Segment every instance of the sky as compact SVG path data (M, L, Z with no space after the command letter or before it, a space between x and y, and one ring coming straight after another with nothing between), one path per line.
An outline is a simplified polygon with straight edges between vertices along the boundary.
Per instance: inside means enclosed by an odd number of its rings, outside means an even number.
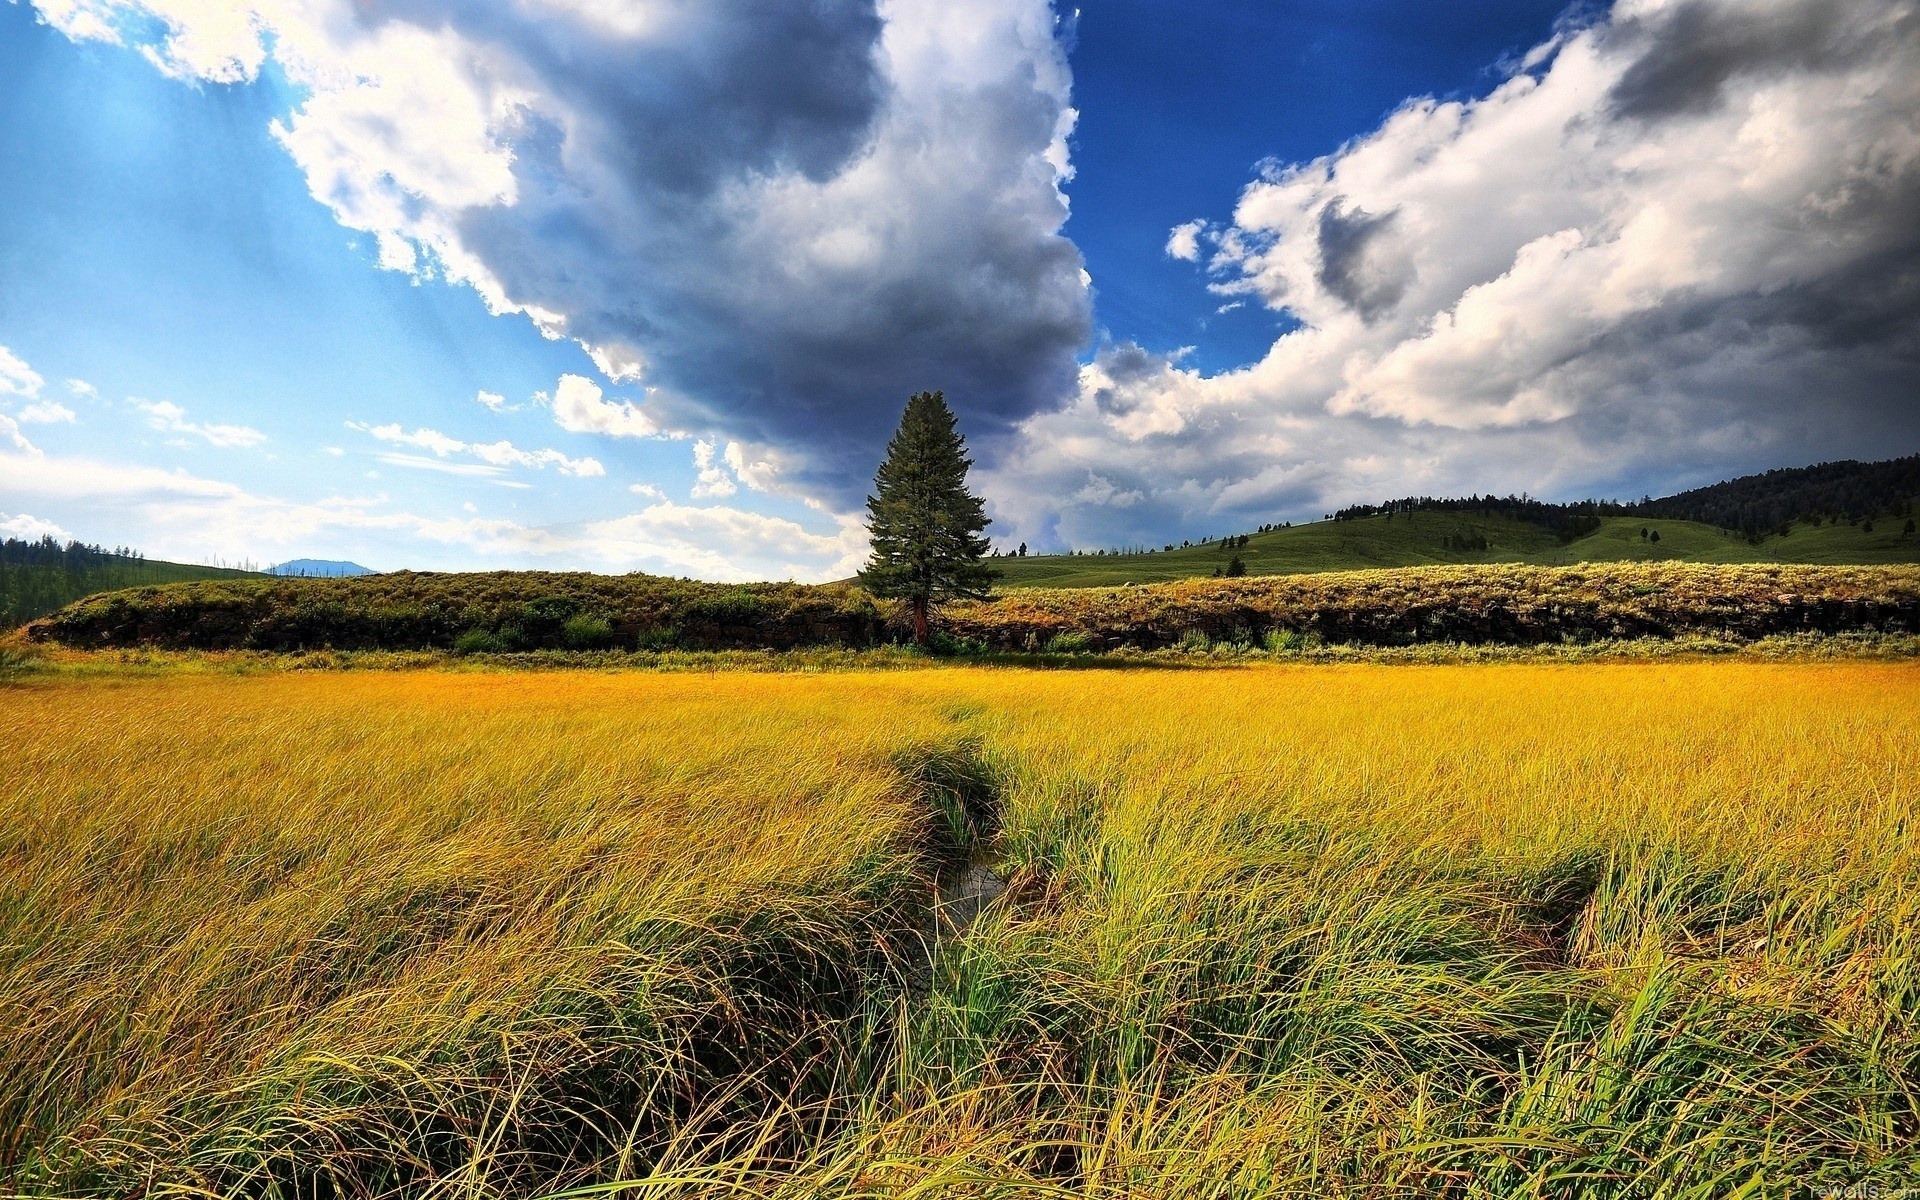
M1152 0L828 0L774 8L741 0L12 0L0 5L0 535L75 537L185 562L347 558L377 569L540 568L814 580L850 576L864 557L863 499L906 396L937 387L961 414L998 545L1090 549L1216 535L1400 495L1526 492L1549 499L1659 494L1769 467L1920 451L1920 17L1911 0L1619 0L1615 3Z

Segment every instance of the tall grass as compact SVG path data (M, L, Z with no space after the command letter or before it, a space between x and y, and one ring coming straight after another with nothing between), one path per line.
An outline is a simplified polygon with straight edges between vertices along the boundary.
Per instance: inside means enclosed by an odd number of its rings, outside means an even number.
M483 673L38 680L0 692L12 766L0 790L0 1178L32 1192L186 1195L695 1195L840 1196L1775 1195L1817 1186L1899 1185L1916 1177L1920 866L1912 828L1920 670L1900 665L1690 664L1272 668L1206 673L977 670L815 676ZM935 919L969 852L1007 884L976 921Z

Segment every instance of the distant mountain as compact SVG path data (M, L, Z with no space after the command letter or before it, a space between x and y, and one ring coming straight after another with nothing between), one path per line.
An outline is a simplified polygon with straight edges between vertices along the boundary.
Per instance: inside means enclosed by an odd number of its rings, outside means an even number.
M266 568L265 574L281 576L297 576L330 578L369 575L377 573L356 563L345 561L309 559L295 559Z

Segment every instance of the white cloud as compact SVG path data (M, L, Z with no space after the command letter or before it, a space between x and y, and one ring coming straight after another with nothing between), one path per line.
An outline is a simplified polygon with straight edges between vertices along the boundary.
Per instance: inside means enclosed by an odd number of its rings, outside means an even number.
M582 342L590 357L602 374L615 383L638 381L645 374L646 358L636 347L624 342L611 342L593 346Z
M693 498L713 498L731 496L737 492L737 486L724 469L716 462L716 447L713 441L697 440L693 446L693 461L698 473L697 479L690 493Z
M702 577L716 579L791 578L812 581L846 578L858 570L869 548L863 524L855 518L842 518L830 533L816 533L789 519L723 506L689 506L663 500L629 516L586 524L579 543L612 561L651 560L678 564Z
M267 440L266 435L250 427L212 423L197 423L186 420L186 409L167 401L149 401L131 396L128 401L148 416L148 424L156 430L197 437L216 447L227 448L244 448L258 445Z
M470 452L487 462L502 466L519 466L542 468L550 465L558 468L561 473L577 477L604 476L605 470L601 463L591 457L571 458L554 449L543 449L531 451L520 450L506 440L489 444L474 444L469 447Z
M479 463L448 462L441 459L401 453L384 453L377 456L379 461L389 465L456 476L495 479L506 475L505 468Z
M1235 528L1390 496L1514 490L1563 497L1677 489L1764 467L1842 457L1876 458L1920 449L1912 404L1920 308L1920 43L1910 36L1911 5L1881 0L1622 0L1606 20L1561 32L1483 99L1412 101L1335 153L1306 163L1270 165L1241 195L1228 227L1193 222L1176 229L1167 252L1199 261L1202 233L1216 248L1206 267L1214 291L1294 318L1258 363L1212 375L1129 345L1110 347L1082 370L1074 397L1027 420L1011 449L983 472L1001 536L1086 545Z
M75 412L59 402L48 400L30 404L19 412L19 420L26 423L45 423L74 422L77 418Z
M665 493L655 485L644 482L637 482L629 485L627 490L632 494L639 495L654 499L666 499Z
M1198 239L1200 235L1206 228L1206 221L1199 219L1195 219L1172 228L1164 251L1172 258L1187 261L1197 261L1200 254Z
M42 452L26 438L17 421L5 414L0 414L0 444L10 445L15 449L29 455L38 455Z
M514 410L514 406L508 405L504 395L484 390L477 391L476 401L496 413L502 413Z
M472 504L456 519L426 517L393 509L385 496L330 496L310 503L260 495L232 484L187 473L74 458L33 457L0 450L0 501L14 509L52 505L74 511L96 512L156 557L187 561L281 558L330 543L339 556L361 556L369 538L380 538L390 558L404 562L434 555L454 566L590 566L611 570L640 570L721 580L788 577L812 581L844 578L856 570L866 550L865 530L855 516L824 518L814 525L723 506L703 507L660 501L628 515L562 527L529 526L507 519L478 517ZM484 465L409 456L434 469L493 469Z
M9 394L34 398L45 380L7 347L0 345L0 395Z
M77 397L85 399L97 399L99 394L97 388L86 380L77 378L68 378L66 382L66 386L71 394Z
M430 429L418 428L409 433L396 423L370 427L356 422L347 422L347 427L367 433L378 440L393 444L406 445L427 450L441 457L466 450L467 443Z
M724 451L724 460L737 478L750 489L762 492L785 494L780 478L782 471L780 451L770 446L748 446L736 441L728 441Z
M556 423L570 432L605 434L611 436L648 437L660 435L662 429L646 412L630 402L610 402L604 399L602 389L590 379L574 374L562 374L551 400Z
M50 536L58 541L67 542L76 540L73 535L55 523L22 513L10 516L0 512L0 536L31 541Z
M553 465L563 474L578 477L604 476L604 465L591 457L573 458L555 449L522 450L506 440L491 443L469 443L428 428L417 428L409 432L397 423L375 426L349 421L347 426L390 444L410 446L429 451L437 458L424 459L409 455L383 455L382 460L394 465L474 476L500 475L508 467L544 468ZM483 464L449 464L438 461L454 454L469 454L481 460Z

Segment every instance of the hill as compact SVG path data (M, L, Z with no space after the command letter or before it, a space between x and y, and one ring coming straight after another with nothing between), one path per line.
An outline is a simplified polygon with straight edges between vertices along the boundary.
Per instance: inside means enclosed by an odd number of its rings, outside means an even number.
M129 549L109 550L76 542L62 544L49 537L33 541L9 539L0 542L0 629L10 628L57 610L88 595L125 588L204 579L241 578L250 573L238 570L150 560Z
M310 577L347 577L374 574L371 569L349 561L311 559L295 559L266 568L264 574L279 576Z
M1850 524L1793 525L1789 533L1751 542L1734 532L1693 521L1618 516L1599 519L1598 529L1569 541L1534 523L1509 517L1448 512L1418 511L1305 524L1246 535L1245 544L1229 547L1225 539L1183 549L1127 554L1045 555L991 560L1002 573L1000 587L1107 587L1213 576L1238 556L1251 576L1430 565L1515 563L1537 565L1615 562L1886 564L1920 563L1920 536L1905 534L1902 521Z
M1854 522L1896 514L1911 516L1911 501L1920 495L1920 455L1866 464L1850 460L1796 468L1784 468L1703 487L1634 506L1639 515L1670 517L1707 523L1758 538L1787 531L1794 523L1814 520Z
M1409 498L1345 509L1318 523L1276 527L1184 547L1134 553L1083 553L994 559L1003 588L1119 586L1223 574L1237 555L1249 576L1444 564L1519 563L1538 565L1628 561L1757 562L1866 565L1920 562L1920 533L1908 533L1915 497L1920 495L1920 456L1876 463L1845 462L1773 471L1670 496L1629 503L1593 500L1554 505L1525 497Z

